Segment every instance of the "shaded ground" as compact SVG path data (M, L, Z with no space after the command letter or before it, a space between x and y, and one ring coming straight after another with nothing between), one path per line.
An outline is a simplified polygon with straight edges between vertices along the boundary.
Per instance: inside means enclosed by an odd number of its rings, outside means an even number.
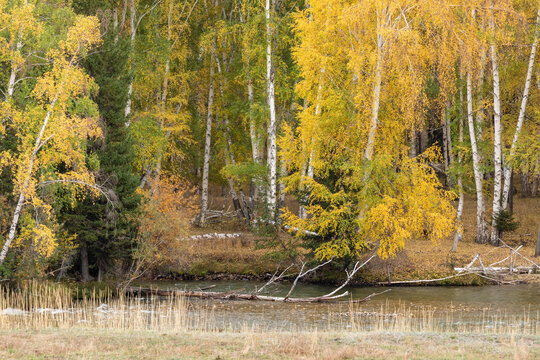
M540 357L540 337L515 337L508 335L448 334L418 333L287 333L203 333L195 332L175 333L144 331L124 331L69 329L51 329L47 330L22 330L0 331L0 358L5 359L205 359L380 359L536 359Z

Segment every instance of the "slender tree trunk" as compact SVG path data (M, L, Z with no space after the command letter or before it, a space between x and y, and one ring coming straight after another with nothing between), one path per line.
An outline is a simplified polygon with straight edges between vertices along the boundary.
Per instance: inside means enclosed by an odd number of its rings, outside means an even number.
M84 245L80 247L80 251L81 269L82 282L87 282L91 280L92 278L89 273L89 266L88 253L86 245Z
M69 269L72 265L74 260L74 255L72 251L65 253L62 259L61 267L60 268L57 277L56 281L59 282L66 276Z
M302 190L303 184L303 176L305 175L308 179L313 179L314 173L313 163L314 149L314 140L315 138L312 134L311 139L309 158L307 160L307 164L304 165L302 169L302 176L300 180L300 187ZM321 111L321 105L323 81L323 77L325 72L325 68L321 68L321 74L317 93L315 111L315 121L317 121ZM299 207L299 218L303 219L307 218L307 212L301 204ZM308 104L304 104L304 112L306 109ZM315 123L314 127L317 125ZM312 130L313 132L316 130Z
M37 154L42 144L42 139L58 97L60 92L60 90L58 90L49 107L49 109L45 117L38 135L35 142L34 148L30 157L23 184L19 196L17 204L15 209L7 239L6 240L0 253L0 266L4 261L10 246L15 236L19 218L25 201L35 163ZM70 62L68 69L68 72L72 65L74 58ZM62 83L59 88L60 89L65 85Z
M486 243L489 239L489 233L485 217L485 206L483 194L483 183L482 174L480 170L480 166L479 157L476 139L476 134L473 114L472 97L472 81L470 71L467 75L467 107L469 130L470 135L473 159L473 166L477 197L477 210L476 243Z
M128 0L124 0L124 4L122 8L122 13L120 22L118 25L118 7L115 8L115 13L116 11L115 18L115 36L114 43L118 43L120 33L121 33L125 23L127 13L128 5Z
M266 40L267 44L266 57L266 65L267 69L266 74L268 103L270 119L268 125L268 143L267 147L268 175L268 187L267 194L268 214L271 222L275 222L276 213L277 191L277 145L276 140L277 124L275 104L275 97L274 70L272 56L272 42L273 40L271 18L271 0L266 0L265 8L266 28Z
M534 178L532 183L531 194L532 197L537 197L540 180L540 175L538 175L538 173L540 170L540 155L537 160L536 167L536 169L535 170L537 175L534 175Z
M416 157L418 155L417 146L417 135L415 127L414 126L411 130L410 135L410 144L409 157L412 158Z
M377 36L377 61L375 71L375 77L373 87L372 112L367 144L364 154L364 159L371 160L373 155L375 143L376 136L376 132L378 127L378 117L380 102L380 96L382 80L382 61L383 39L379 28Z
M519 170L522 187L522 196L525 197L530 197L531 195L531 191L530 180L528 172L523 172L525 171Z
M238 193L236 190L234 182L232 178L228 176L227 180L229 187L229 192L230 192L233 203L233 205L237 215L240 220L244 220L246 218L244 213L239 199ZM235 161L233 157L231 157L231 153L229 149L226 150L225 159L226 165L230 165L231 161ZM228 149L228 144L227 147Z
M285 199L285 191L286 185L285 187L285 182L282 180L279 185L279 202L278 206L280 210L284 207ZM287 165L284 159L281 159L281 163L280 176L283 180L288 174L287 167Z
M464 202L463 180L460 169L457 181L457 186L459 194L459 197L457 209L457 219L459 227L454 236L452 249L452 253L457 251L457 246L459 241L462 241L463 235L463 225L462 218ZM463 112L461 109L459 119L459 143L462 144L464 139L464 125ZM460 109L464 108L463 107L463 92L460 87ZM458 166L461 167L462 165L462 156L460 151L458 158ZM449 147L452 148L451 141L451 133L449 130L448 133ZM453 163L452 149L449 154ZM448 125L448 130L450 127Z
M133 54L135 50L136 30L136 13L135 0L130 0L130 36L131 56L133 59ZM129 119L132 109L132 98L133 90L134 78L132 75L128 87L128 91L127 100L124 113L127 119L126 125L129 126L131 119Z
M502 190L502 145L501 138L502 130L501 115L500 92L500 85L498 63L496 44L492 43L491 46L492 70L493 76L493 99L494 121L494 154L493 158L494 162L494 185L493 196L492 225L490 241L492 245L498 246L500 241L499 234L496 224L496 219L500 211Z
M11 67L11 71L9 79L8 84L6 95L6 100L10 99L13 96L15 88L17 74L19 68L17 64L13 63ZM16 46L18 51L21 49L22 45L23 44L19 41Z
M159 115L160 119L160 130L162 131L167 124L165 122L165 114L167 109L168 89L170 70L170 55L166 60L163 77L161 97L158 101L157 108L160 109L161 114ZM152 195L158 194L159 190L160 175L161 173L164 148L163 143L159 149L158 159L157 161L154 180L152 188ZM172 12L173 8L169 4L169 10L167 14L167 26L168 34L167 39L170 44L172 41ZM171 134L171 130L166 132L165 141L167 141ZM178 107L176 111L180 112L180 107Z
M234 180L230 177L227 178L233 203L237 215L240 220L249 219L250 215L246 215L247 209L243 210L239 199L237 190L236 192L235 184ZM234 154L232 148L232 141L230 133L230 127L228 118L225 116L224 118L225 132L227 144L225 151L225 157L227 165L232 164L233 166L236 164ZM243 202L246 203L243 192L244 191L240 190ZM221 86L221 94L223 98L223 90Z
M481 142L483 139L484 124L486 117L484 106L483 92L479 90L478 94L477 99L478 108L476 112L476 118L477 142ZM486 51L483 46L481 49L480 67L479 82L478 87L480 90L483 88L485 76ZM484 154L479 151L479 157L481 164L484 158Z
M449 159L449 146L448 144L450 140L449 139L448 134L447 127L449 127L448 122L446 111L446 107L443 113L443 129L442 127L443 135L443 151L444 171L446 175L448 172L450 162Z
M537 46L540 26L540 7L537 13L535 35L531 50L526 78L519 115L510 151L510 158L512 158L515 154L518 141L525 116L525 114L529 93ZM512 164L507 162L504 167L504 184L502 198L502 209L506 209L508 203L509 193L511 191L510 186L510 179L513 168Z
M233 146L230 129L230 125L228 117L224 116L223 118L225 127L225 135L227 144L225 148L225 159L227 165L236 165L235 159L233 151ZM238 217L240 220L249 219L249 215L245 215L248 209L243 210L238 194L236 190L234 180L230 177L226 180L228 181L230 192L233 202L234 207ZM220 76L219 85L220 94L223 102L225 101L224 91L224 83L221 63L215 51L215 45L213 48L213 55L215 59L218 72ZM246 203L243 191L240 190L243 202Z
M200 224L203 225L206 223L206 213L208 209L208 200L209 168L211 153L211 141L212 125L214 94L214 68L212 63L210 66L210 82L208 98L207 115L206 125L205 146L203 165L202 185L201 194L201 203Z
M514 180L514 173L512 170L510 178L510 189L508 201L508 205L507 207L512 214L513 212L513 201L515 193Z

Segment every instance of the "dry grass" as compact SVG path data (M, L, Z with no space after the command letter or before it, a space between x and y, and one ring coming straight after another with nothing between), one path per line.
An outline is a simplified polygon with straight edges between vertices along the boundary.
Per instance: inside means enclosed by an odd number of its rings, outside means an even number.
M488 244L475 244L476 222L476 199L466 198L463 217L464 239L458 244L457 252L453 253L450 251L453 239L449 238L439 244L435 245L423 240L411 240L406 243L404 251L396 258L390 261L391 279L395 281L402 280L436 278L444 277L454 273L453 268L466 266L473 258L477 252L486 266L503 259L510 255L510 249L502 247L494 247ZM514 217L520 222L520 226L515 232L504 234L504 241L511 246L516 247L523 245L519 252L530 259L534 259L534 252L540 216L540 198L515 198ZM386 265L380 261L375 261L364 275L371 281L387 281ZM525 259L515 256L513 260L513 266L532 266ZM480 279L472 277L465 277L452 280L458 283L476 283ZM528 278L533 281L538 281L538 276L533 275ZM509 266L509 261L497 266Z
M504 335L480 335L396 333L375 332L371 333L220 333L185 332L127 331L110 330L102 331L76 328L67 330L51 329L38 331L34 330L0 331L0 358L5 359L202 359L321 359L329 360L348 359L481 359L533 359L540 357L540 346L537 337L519 337Z
M109 293L94 293L81 299L74 298L72 289L64 285L36 281L23 282L19 287L14 289L0 285L0 329L40 329L52 327L67 328L75 326L93 328L130 330L145 329L168 329L174 331L184 330L191 328L206 330L211 326L210 321L212 317L203 309L198 309L194 316L189 316L190 306L186 299L181 297L168 297L159 302L152 299L137 298L122 296L113 296Z
M250 233L243 232L240 237L231 238L189 239L191 238L177 240L182 244L178 247L178 254L175 258L174 262L166 264L160 271L166 272L179 273L183 275L193 276L197 277L202 276L208 276L212 274L238 274L256 277L275 271L275 264L264 256L268 253L268 250L260 249L256 249L256 236ZM231 233L231 231L224 231L221 229L211 228L213 229L194 229L192 235L211 233Z

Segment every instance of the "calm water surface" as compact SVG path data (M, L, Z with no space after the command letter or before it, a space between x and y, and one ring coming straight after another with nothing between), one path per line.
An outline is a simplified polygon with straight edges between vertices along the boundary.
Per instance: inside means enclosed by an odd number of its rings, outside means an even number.
M512 324L519 327L525 323L540 330L540 285L507 285L501 286L456 287L347 287L353 299L361 299L371 294L390 289L392 290L376 297L363 304L337 303L292 303L257 301L205 300L191 300L193 312L206 311L213 322L224 327L242 327L248 326L267 329L314 328L326 328L336 326L349 326L352 316L367 328L377 321L387 321L399 317L418 318L420 322L429 319L453 327L469 324L486 324L490 326ZM208 291L236 291L249 294L265 283L248 281L219 281L167 282L161 281L138 284L145 287L185 290L195 290L212 285L216 286ZM310 297L323 295L333 290L331 286L305 284L299 284L293 293L292 297ZM265 294L275 296L285 296L289 290L291 283L280 283L267 288Z

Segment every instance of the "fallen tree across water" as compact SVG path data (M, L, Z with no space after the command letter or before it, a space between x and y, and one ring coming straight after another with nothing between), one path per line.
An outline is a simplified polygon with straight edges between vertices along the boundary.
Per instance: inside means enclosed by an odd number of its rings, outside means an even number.
M286 277L290 277L294 274L287 274L287 271L293 267L293 265L289 266L278 275L274 274L266 284L252 293L241 293L242 290L231 291L227 292L213 292L198 290L199 291L141 288L131 287L126 289L127 295L146 296L152 295L163 296L176 296L206 299L239 300L254 300L280 302L303 303L335 302L344 297L348 296L350 293L346 291L339 293L344 287L348 285L356 273L377 255L373 255L362 263L356 262L351 271L345 270L347 277L342 284L331 292L322 296L299 298L290 296L300 279L322 267L332 262L332 259L305 271L305 263L303 263L291 287L286 296L282 297L265 295L260 294L265 287ZM350 300L356 304L367 301L373 297L390 291L392 289L387 289L381 292L374 293L362 299Z
M292 297L281 297L264 295L260 295L253 293L239 293L238 291L222 292L191 291L187 290L154 289L148 288L138 288L132 287L125 290L129 295L144 296L156 295L159 296L175 296L196 298L205 299L236 300L254 300L280 302L304 303L333 302L350 294L348 291L337 295L331 296L324 295L317 297L296 298ZM390 291L392 289L387 289L378 293L374 293L362 299L352 300L352 302L357 303L368 301L373 297Z

